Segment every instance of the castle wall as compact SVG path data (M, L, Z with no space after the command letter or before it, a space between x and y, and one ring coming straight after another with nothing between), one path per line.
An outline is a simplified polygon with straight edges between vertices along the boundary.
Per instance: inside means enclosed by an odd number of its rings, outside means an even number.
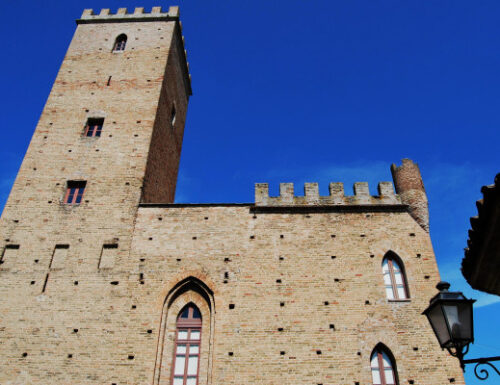
M355 196L345 196L341 183L330 184L330 196L319 197L317 184L306 184L304 197L294 196L292 184L282 184L279 197L269 197L267 184L257 184L255 204L174 205L173 200L190 86L176 6L164 13L157 7L147 14L140 7L130 14L122 8L117 13L84 11L40 119L0 221L0 339L0 384L170 384L176 316L186 303L195 302L203 316L199 385L244 384L368 384L371 380L369 357L376 344L384 343L395 356L400 384L464 384L457 360L442 352L422 312L427 305L439 276L429 236L420 220L427 215L422 184L417 200L394 194L391 183L379 184L379 196L371 197L366 183L355 184ZM385 295L381 264L387 251L396 252L404 264L409 287L410 300L388 301ZM67 180L88 181L81 205L68 205L63 203ZM83 128L88 118L105 118L102 134L98 139L83 136ZM396 172L398 181L419 175L417 166L406 161ZM114 40L120 33L128 34L125 52L112 52ZM415 187L397 184L402 194ZM176 109L176 122L171 122L172 103Z
M456 383L464 382L456 359L441 351L425 317L420 314L434 294L439 277L429 236L408 213L395 210L391 212L362 211L345 213L332 209L314 213L303 211L266 212L252 206L194 206L141 207L138 213L130 261L138 274L143 273L144 285L137 282L132 301L140 302L141 322L159 330L161 308L168 292L176 283L190 276L198 277L213 290L215 305L214 317L213 370L204 384L279 384L364 384L371 383L369 357L376 344L382 342L390 348L396 359L401 385L412 381L416 384ZM405 264L411 300L391 302L386 299L381 270L382 259L388 250L396 252ZM149 364L157 348L153 343L136 355ZM174 329L167 332L165 347L172 357ZM145 363L144 370L151 369Z

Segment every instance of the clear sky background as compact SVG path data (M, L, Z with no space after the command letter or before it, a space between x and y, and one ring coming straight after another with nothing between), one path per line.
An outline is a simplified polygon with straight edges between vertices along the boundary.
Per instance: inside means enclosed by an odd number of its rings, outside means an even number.
M492 183L496 173L500 172L499 130L500 124L500 1L410 1L257 0L179 1L192 77L193 93L188 110L176 202L253 202L254 182L269 182L272 194L277 194L279 182L294 182L299 193L304 182L319 182L321 194L327 195L328 181L342 181L349 194L354 181L368 181L374 195L378 181L391 180L390 164L407 157L419 162L430 203L431 234L442 278L451 282L453 287L476 299L475 320L476 343L468 356L500 355L500 297L472 291L461 275L460 266L469 227L469 217L476 215L475 201L481 198L480 186ZM153 5L173 5L147 0L98 1L94 0L51 1L19 0L0 2L2 47L0 115L2 119L2 136L0 144L0 210L4 204L75 28L74 19L78 18L84 8L110 8L144 6L148 12ZM499 384L500 380L493 375L488 384ZM467 377L470 384L472 379L470 366Z

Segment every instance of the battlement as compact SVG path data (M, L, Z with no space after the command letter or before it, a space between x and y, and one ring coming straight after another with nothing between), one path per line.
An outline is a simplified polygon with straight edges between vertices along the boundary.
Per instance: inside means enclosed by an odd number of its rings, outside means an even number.
M93 9L85 9L82 14L81 18L77 20L77 24L86 23L122 22L131 21L135 22L138 21L152 21L173 20L177 20L179 17L179 6L170 6L168 12L163 12L160 6L152 7L151 13L144 12L144 7L136 7L132 13L128 12L127 8L119 8L116 13L112 13L110 9L102 9L98 14L94 13Z
M294 183L280 183L280 195L277 197L269 197L269 187L267 183L259 183L255 184L255 206L338 206L371 205L375 206L382 205L403 205L399 196L395 194L392 182L380 182L378 185L378 196L371 196L369 192L369 187L367 182L358 182L353 185L354 196L345 196L343 183L330 183L329 188L330 196L320 196L319 193L318 183L305 183L304 188L304 196L294 196Z

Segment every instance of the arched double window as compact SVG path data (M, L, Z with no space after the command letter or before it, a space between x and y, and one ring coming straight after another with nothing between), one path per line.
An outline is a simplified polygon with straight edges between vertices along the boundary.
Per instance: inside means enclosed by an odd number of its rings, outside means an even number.
M127 40L127 36L124 34L120 34L116 39L113 48L113 52L125 51L125 48Z
M185 306L181 311L177 319L177 326L174 353L174 357L172 377L172 385L197 385L199 372L199 364L202 324L202 320L200 310L192 303Z
M405 273L403 265L399 257L394 252L388 252L384 258L382 264L382 269L386 295L389 300L409 299L409 294Z
M395 361L390 351L386 347L380 344L373 350L370 360L371 360L372 385L398 385L398 379Z

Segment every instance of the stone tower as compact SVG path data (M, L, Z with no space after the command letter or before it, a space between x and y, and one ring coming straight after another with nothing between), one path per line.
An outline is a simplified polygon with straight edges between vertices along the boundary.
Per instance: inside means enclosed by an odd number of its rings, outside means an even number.
M38 268L47 262L38 254L52 248L51 243L66 243L60 236L71 234L81 240L70 246L72 258L64 263L79 271L88 268L88 251L100 247L105 243L125 245L130 241L130 230L139 202L173 203L188 100L191 93L190 82L177 6L171 7L168 12L162 12L161 7L154 7L151 13L144 13L143 7L130 14L124 8L112 15L106 8L96 15L90 10L84 11L43 111L2 216L2 231L8 243L20 243L19 235L22 228L22 239L29 242L20 251L23 257L30 255L29 260L5 261L4 267L23 268L38 260L33 277L36 286L44 284ZM73 185L83 185L83 194L78 205L65 204L67 189ZM124 37L124 49L115 49L118 36ZM98 133L88 132L98 126Z
M409 385L464 384L458 361L441 350L426 319L421 314L440 279L428 230L427 198L417 165L408 160L393 169L396 193L391 182L380 182L377 196L371 196L366 182L355 183L353 196L345 193L343 183L331 183L328 196L319 196L318 183L306 183L303 196L295 196L293 183L282 183L279 197L270 196L267 183L256 183L255 203L173 204L188 100L191 89L177 6L166 12L155 6L149 14L139 7L132 14L121 8L115 15L105 8L97 16L90 9L83 12L0 220L0 384L215 385L334 385L355 385L377 383Z
M190 79L177 7L172 7L166 12L155 6L149 14L139 7L131 14L124 7L114 14L105 8L98 14L86 9L77 23L76 31L62 63L3 212L0 227L2 242L2 286L21 288L22 295L11 297L4 305L14 311L2 316L3 321L19 322L19 314L40 306L36 294L51 292L71 296L74 305L79 299L70 292L86 285L84 279L103 280L107 267L125 265L129 255L134 218L140 202L173 203L188 102L191 92ZM44 307L51 313L63 310L49 300L38 311L39 319L26 319L20 328L25 331L39 327L45 316ZM74 187L84 193L78 198L70 194L76 204L67 204L69 191ZM9 328L5 332L9 342L5 348L13 353L11 333L15 331ZM101 272L91 278L87 275L98 266Z

